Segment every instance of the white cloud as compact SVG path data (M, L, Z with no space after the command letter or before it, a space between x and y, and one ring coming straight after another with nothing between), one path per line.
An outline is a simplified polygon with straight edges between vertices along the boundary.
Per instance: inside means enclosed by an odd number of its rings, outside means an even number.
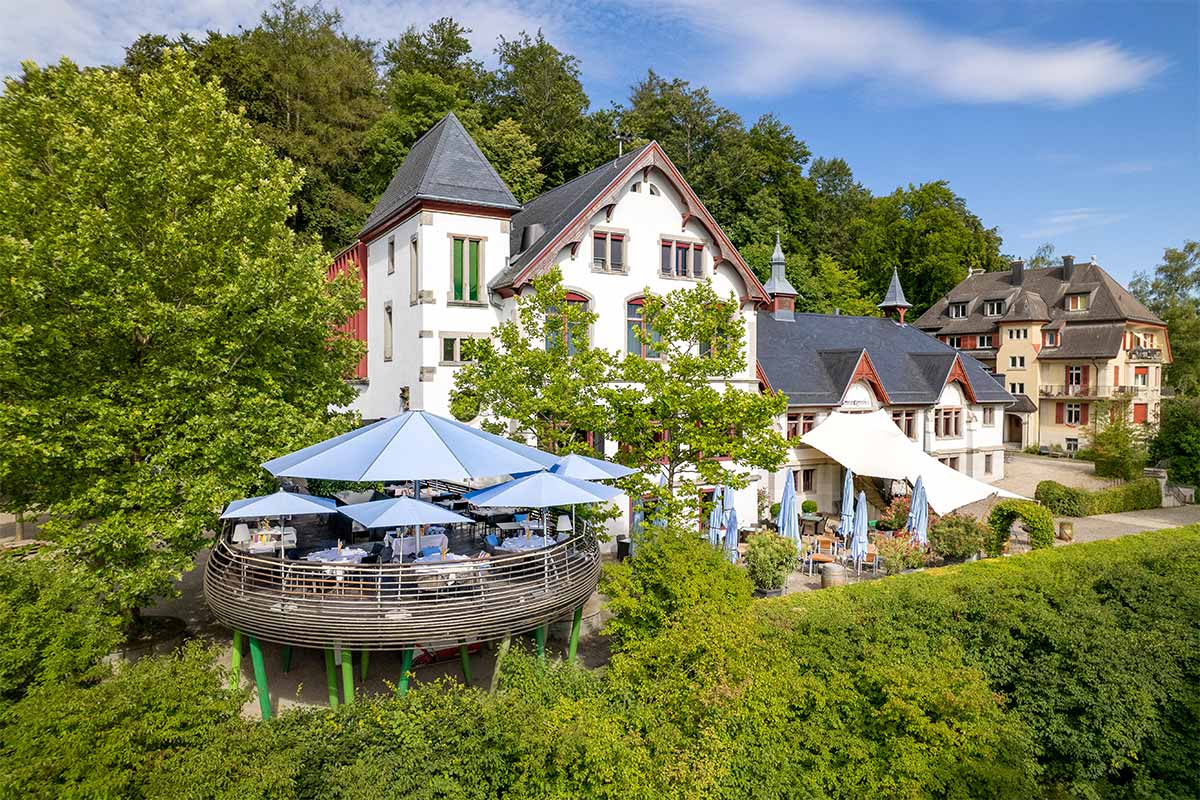
M202 36L207 29L234 31L240 26L254 26L263 10L270 5L269 0L190 0L184 4L170 0L117 3L106 0L0 0L0 72L7 75L18 74L22 60L31 59L42 65L56 62L64 55L83 65L118 64L124 59L124 48L144 33L162 33L173 36L182 32ZM490 62L498 35L512 36L525 29L531 33L541 27L559 46L570 46L559 7L546 0L522 3L517 0L448 0L436 3L407 0L366 0L362 2L326 2L327 7L340 7L348 33L382 41L395 37L412 24L422 27L442 16L451 16L473 30L470 38L478 56Z
M1166 67L1162 59L1136 55L1109 41L1013 42L940 30L913 17L872 5L830 5L791 0L626 0L704 31L711 46L702 48L711 71L703 80L724 90L753 95L773 95L801 84L864 80L893 92L928 94L947 100L974 103L1046 103L1072 105L1140 87Z
M1096 208L1078 208L1052 212L1038 220L1035 229L1022 235L1028 239L1045 239L1081 229L1099 227L1118 223L1125 219L1127 215Z

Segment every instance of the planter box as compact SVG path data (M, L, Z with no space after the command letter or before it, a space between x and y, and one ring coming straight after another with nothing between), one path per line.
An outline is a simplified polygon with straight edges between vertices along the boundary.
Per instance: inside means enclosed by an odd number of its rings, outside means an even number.
M781 587L776 589L760 589L756 588L753 593L755 597L763 598L768 597L777 597L782 596L784 589L785 588Z

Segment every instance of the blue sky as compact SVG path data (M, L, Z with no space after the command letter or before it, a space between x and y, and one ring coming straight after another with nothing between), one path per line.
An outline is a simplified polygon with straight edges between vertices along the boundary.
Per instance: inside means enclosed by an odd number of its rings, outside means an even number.
M588 91L595 106L622 99L647 68L710 86L717 100L750 120L770 111L789 123L817 155L846 157L860 180L879 194L909 182L946 179L988 225L1000 227L1006 252L1027 257L1044 240L1084 261L1092 255L1122 281L1159 262L1163 248L1200 235L1200 4L1193 0L1146 2L806 2L802 0L601 0L552 3L545 0L365 0L340 3L350 31L385 41L413 22L421 26L446 13L473 28L473 42L488 57L497 37L542 27L554 43L580 57ZM12 74L26 57L44 64L64 54L86 64L117 63L125 45L142 32L226 30L253 24L265 2L145 0L124 4L87 0L1 0L0 67Z

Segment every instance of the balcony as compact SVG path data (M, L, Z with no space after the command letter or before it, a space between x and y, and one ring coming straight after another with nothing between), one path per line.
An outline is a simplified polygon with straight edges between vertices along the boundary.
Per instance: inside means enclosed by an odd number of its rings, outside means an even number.
M1127 385L1111 386L1103 385L1099 386L1087 385L1060 385L1044 384L1039 387L1039 393L1040 397L1063 398L1096 399L1132 397L1142 391L1146 391L1149 387Z
M1127 353L1127 360L1133 361L1162 362L1162 351L1160 348L1140 347L1136 347L1130 349Z
M237 549L224 535L216 542L204 574L204 592L210 608L222 624L266 641L307 647L385 650L459 645L499 639L505 636L527 632L565 616L584 603L596 589L601 561L595 538L583 523L581 534L545 549L446 563L329 564L253 554Z

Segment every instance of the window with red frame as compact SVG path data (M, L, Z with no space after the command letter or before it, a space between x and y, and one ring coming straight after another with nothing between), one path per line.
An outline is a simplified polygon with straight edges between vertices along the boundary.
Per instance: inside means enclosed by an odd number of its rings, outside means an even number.
M663 239L661 243L661 275L682 278L702 278L704 274L703 265L703 245L698 243Z
M659 352L655 349L654 344L661 341L660 335L652 330L650 342L646 344L639 338L638 331L645 331L647 326L644 314L644 298L635 298L627 302L626 326L627 330L627 349L630 354L638 355L644 358L658 358Z
M558 314L557 309L552 307L548 311L547 328L545 346L548 352L553 349L558 340L558 336L565 330L568 355L575 355L575 338L583 339L585 332L581 323L567 323L567 314L561 314L557 326L551 325L552 317ZM586 311L589 304L587 297L569 291L565 298L568 306Z

